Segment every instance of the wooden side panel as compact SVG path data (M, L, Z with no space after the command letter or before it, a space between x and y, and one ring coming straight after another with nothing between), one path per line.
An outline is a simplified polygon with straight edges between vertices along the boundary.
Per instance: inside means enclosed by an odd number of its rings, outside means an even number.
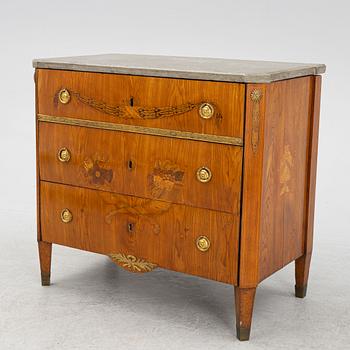
M164 268L196 275L236 285L237 279L237 270L239 215L235 215L158 201L63 185L41 182L41 197L42 237L44 241L104 254L118 253L131 254ZM211 244L209 250L202 252L196 246L196 239L202 235L208 236ZM67 207L72 215L72 221L65 223L61 221L61 211Z
M38 69L38 113L48 115L78 118L140 126L227 136L242 137L243 131L245 84L148 77L96 73ZM211 119L202 119L199 114L199 105L204 102L208 102L214 105L216 113ZM66 104L59 103L58 93L63 87L71 92L71 100ZM196 105L187 112L176 115L167 115L173 111L173 107L183 109L186 104ZM150 108L157 108L155 116L149 116L146 111ZM138 108L142 108L147 115L140 117L136 112ZM161 109L170 107L165 116L161 113ZM79 99L77 93L84 99ZM127 110L126 114L120 113Z
M94 129L40 122L39 130L40 134L40 174L42 180L62 183L143 197L156 199L234 213L239 213L240 206L242 148L225 145L121 132ZM203 183L197 179L197 171L201 166L211 169L212 177L209 182ZM58 153L63 146L69 149L72 158L67 162L59 162Z
M305 77L296 79L287 80L269 84L266 89L264 147L263 184L261 213L260 254L259 280L263 279L302 255L304 251L304 216L307 169L307 156L311 114L310 116L314 77Z
M316 148L310 138L313 121L314 91L315 77L310 76L261 85L247 84L247 94L244 159L241 238L240 249L241 255L239 277L239 287L250 288L255 286L262 280L287 264L303 255L305 251L305 244L311 246L310 237L305 226L312 225L313 218L306 220L309 205L313 206L314 190L309 190L309 173L315 170L309 170L309 148ZM261 91L261 96L259 104L254 99L254 91ZM251 140L258 140L257 147L252 145ZM314 175L311 175L311 187L313 187ZM307 197L309 191L312 198L311 203Z
M313 78L311 100L311 117L310 121L309 134L307 158L306 186L305 197L304 231L305 235L304 239L305 243L304 251L302 256L295 260L295 280L296 278L295 292L296 296L302 298L306 296L307 287L313 244L314 216L315 202L316 177L318 142L319 119L320 109L321 81L321 76L317 76Z

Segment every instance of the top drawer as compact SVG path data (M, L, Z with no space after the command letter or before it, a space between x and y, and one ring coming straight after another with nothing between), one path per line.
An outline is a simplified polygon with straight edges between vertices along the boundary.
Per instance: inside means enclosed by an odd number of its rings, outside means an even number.
M55 70L37 69L38 113L43 115L74 118L128 125L164 129L237 138L242 139L245 90L244 84L176 79L135 76ZM65 89L69 92L69 96L66 100L60 101L60 91Z

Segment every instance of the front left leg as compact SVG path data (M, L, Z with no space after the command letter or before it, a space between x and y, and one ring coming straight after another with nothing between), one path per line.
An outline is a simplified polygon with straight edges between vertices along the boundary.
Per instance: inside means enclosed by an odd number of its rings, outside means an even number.
M249 340L251 325L253 310L255 296L256 288L245 288L235 287L235 296L236 318L236 324L237 338L242 341Z
M52 251L52 243L50 243L42 241L38 241L39 256L40 262L41 276L41 280L42 286L49 286L50 284L51 259Z

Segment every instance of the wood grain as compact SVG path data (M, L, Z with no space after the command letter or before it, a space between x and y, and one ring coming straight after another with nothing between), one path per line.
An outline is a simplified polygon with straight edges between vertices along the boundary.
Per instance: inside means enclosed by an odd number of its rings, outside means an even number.
M63 185L41 182L41 199L42 237L45 241L85 250L104 254L121 253L134 255L162 267L177 271L189 273L234 285L237 281L237 267L239 216L225 213L195 208L158 201ZM210 239L211 245L208 251L204 252L199 251L196 246L196 238L201 235L205 235ZM73 220L69 223L63 223L60 218L61 211L67 207L73 215Z
M92 129L40 122L39 152L40 162L40 175L42 180L68 184L149 198L165 200L165 201L224 211L236 214L240 211L241 169L242 148L224 145L120 132ZM208 167L212 173L212 180L207 183L201 183L196 177L197 169L203 166ZM68 148L71 153L71 158L69 162L63 163L58 160L57 153L63 147Z
M226 136L241 137L243 132L245 84L161 78L95 73L38 69L38 113L42 114L95 120L168 129ZM91 99L113 106L117 105L130 106L132 100L133 106L152 107L165 107L176 106L188 103L210 102L216 105L221 115L219 118L204 119L199 116L198 108L180 115L159 119L146 120L138 119L123 119L106 114L82 103L73 97L69 103L64 105L58 102L57 94L62 87L77 92Z

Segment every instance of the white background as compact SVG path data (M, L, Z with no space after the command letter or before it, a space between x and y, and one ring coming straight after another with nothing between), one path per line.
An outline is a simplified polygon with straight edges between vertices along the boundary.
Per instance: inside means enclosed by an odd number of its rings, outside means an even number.
M178 0L170 2L149 0L145 1L37 1L3 0L0 7L0 124L1 169L0 176L0 242L7 259L13 259L11 264L3 263L0 267L0 284L4 277L10 277L9 269L16 264L16 255L20 250L23 242L35 242L35 151L34 94L33 70L31 64L32 58L107 53L127 53L195 56L319 63L327 64L327 73L323 76L315 225L314 270L321 266L327 266L327 270L318 270L317 277L323 280L322 289L328 295L326 303L339 302L342 296L349 295L350 227L350 187L349 182L350 160L350 88L349 1L302 0L284 1L270 0L230 1ZM36 252L33 248L31 263L34 273L27 278L37 284ZM349 303L344 298L344 321L349 327ZM6 309L6 317L11 321L11 308L0 305L0 315ZM14 348L15 340L6 339ZM261 339L271 335L261 333ZM333 287L331 295L326 290Z

